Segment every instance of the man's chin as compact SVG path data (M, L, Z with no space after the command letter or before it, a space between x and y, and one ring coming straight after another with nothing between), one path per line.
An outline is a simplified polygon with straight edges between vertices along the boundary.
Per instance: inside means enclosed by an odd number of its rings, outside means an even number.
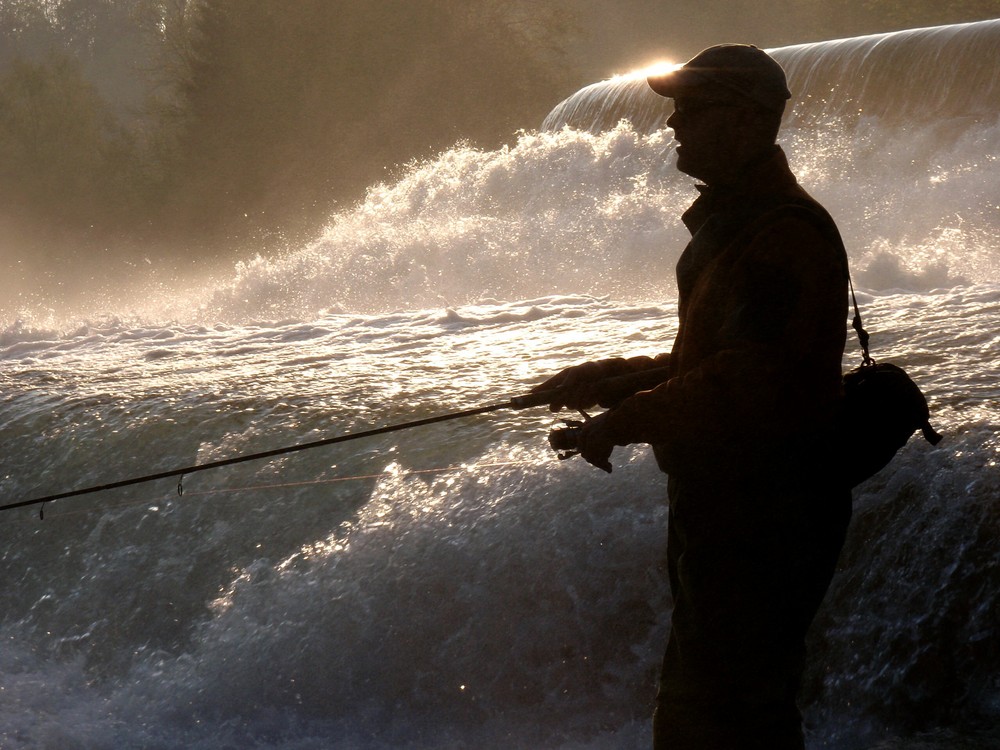
M683 173L701 180L700 171L697 166L697 161L692 165L692 160L683 153L683 147L679 146L676 149L676 169Z

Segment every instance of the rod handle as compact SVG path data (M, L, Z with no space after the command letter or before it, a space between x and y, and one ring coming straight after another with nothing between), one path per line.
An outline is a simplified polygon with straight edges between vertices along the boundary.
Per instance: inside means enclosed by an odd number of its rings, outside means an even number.
M669 367L661 367L607 378L599 382L602 402L616 402L628 397L640 391L653 388L669 379ZM509 404L510 408L521 409L549 404L565 391L565 387L551 390L527 394L512 398Z

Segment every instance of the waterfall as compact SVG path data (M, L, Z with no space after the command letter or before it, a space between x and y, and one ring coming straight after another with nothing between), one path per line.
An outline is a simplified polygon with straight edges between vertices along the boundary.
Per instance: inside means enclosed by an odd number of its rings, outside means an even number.
M767 51L785 67L793 100L785 119L799 123L837 118L851 122L863 117L877 117L898 123L946 119L973 122L1000 116L1000 19L979 22L918 29L777 48ZM565 126L597 133L615 126L621 119L628 119L636 130L647 133L663 127L670 110L669 103L649 90L641 73L614 78L585 87L556 106L543 122L542 130L557 130Z

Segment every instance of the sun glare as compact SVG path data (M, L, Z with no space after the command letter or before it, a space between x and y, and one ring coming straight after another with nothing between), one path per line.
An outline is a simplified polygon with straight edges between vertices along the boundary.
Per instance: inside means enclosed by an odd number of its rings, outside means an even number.
M658 61L640 69L634 70L619 77L637 79L663 75L681 67L681 64L665 61Z

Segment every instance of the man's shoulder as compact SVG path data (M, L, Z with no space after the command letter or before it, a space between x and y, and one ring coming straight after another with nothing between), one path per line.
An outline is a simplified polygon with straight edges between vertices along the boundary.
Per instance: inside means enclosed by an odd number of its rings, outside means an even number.
M759 230L771 225L784 224L811 228L819 232L831 245L842 248L844 244L835 221L831 215L822 205L803 191L801 196L783 196L762 212L755 224Z
M821 265L830 269L841 267L846 275L847 256L845 247L835 222L828 212L816 201L789 200L776 203L760 213L747 229L745 235L747 257L756 257L758 261L797 265Z

